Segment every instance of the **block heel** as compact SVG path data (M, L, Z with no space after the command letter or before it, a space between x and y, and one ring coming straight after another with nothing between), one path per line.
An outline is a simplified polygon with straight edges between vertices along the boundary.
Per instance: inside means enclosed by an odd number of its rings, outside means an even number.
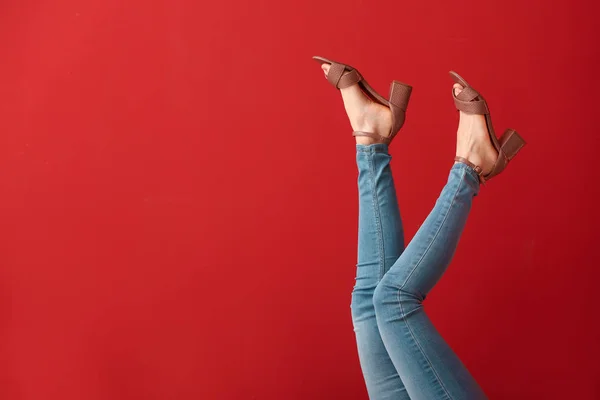
M500 139L500 143L502 151L506 157L509 161L513 159L525 145L526 143L522 137L513 129L507 129L504 133Z

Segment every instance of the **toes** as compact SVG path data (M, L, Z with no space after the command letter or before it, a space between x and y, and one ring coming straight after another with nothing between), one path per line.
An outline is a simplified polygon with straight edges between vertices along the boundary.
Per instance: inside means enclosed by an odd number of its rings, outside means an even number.
M321 67L324 72L326 78L330 68L330 64L322 64L322 66Z
M453 88L455 96L459 96L457 95L464 89L460 84L456 83L453 86Z

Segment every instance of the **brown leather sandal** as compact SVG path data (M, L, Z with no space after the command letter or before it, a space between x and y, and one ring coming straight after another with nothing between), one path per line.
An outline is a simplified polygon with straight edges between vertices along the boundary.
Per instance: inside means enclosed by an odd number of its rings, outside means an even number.
M481 183L484 183L503 171L509 163L526 143L522 137L514 129L507 129L499 140L497 139L492 123L489 109L486 100L460 76L455 71L450 71L450 75L455 82L461 85L464 89L456 96L452 87L452 95L457 109L469 114L477 114L484 115L487 127L492 144L498 153L498 157L496 162L489 173L484 175L481 167L476 165L461 157L456 157L455 161L468 165L474 169L478 175Z
M331 64L327 77L329 82L338 89L342 89L358 84L362 90L369 98L378 103L390 108L392 115L392 126L389 137L385 137L375 133L354 131L352 136L366 136L372 138L381 143L389 144L396 135L403 125L405 120L405 114L412 90L412 87L401 82L393 81L390 87L389 101L382 97L373 89L356 69L350 66L321 57L315 56L314 59L321 64Z

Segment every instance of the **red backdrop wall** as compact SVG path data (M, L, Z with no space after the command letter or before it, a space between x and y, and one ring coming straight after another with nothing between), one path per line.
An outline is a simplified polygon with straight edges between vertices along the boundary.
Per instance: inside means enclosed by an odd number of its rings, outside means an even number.
M596 287L598 278L597 125L592 122L597 106L599 51L595 38L599 32L592 1L432 1L428 2L306 1L94 1L4 0L0 8L0 398L8 400L61 399L367 399L355 349L349 306L356 252L357 208L353 141L340 99L310 57L317 54L355 64L384 94L392 78L415 85L405 128L393 145L394 171L408 239L412 236L433 205L452 163L457 118L450 94L449 69L456 69L487 95L499 129L516 127L530 143L504 175L484 189L477 200L453 265L425 305L435 323L492 399L600 399L597 360L600 356Z

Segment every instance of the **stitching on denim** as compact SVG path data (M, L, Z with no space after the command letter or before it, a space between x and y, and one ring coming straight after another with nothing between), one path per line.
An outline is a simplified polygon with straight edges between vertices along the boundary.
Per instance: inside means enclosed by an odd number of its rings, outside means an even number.
M374 174L375 165L374 160L372 152L368 157L369 167L369 176L371 181L372 199L373 208L375 216L375 221L377 232L377 242L379 253L379 269L378 282L383 276L383 272L385 268L385 258L384 251L385 253L384 244L381 223L381 219L378 198L376 188L376 184Z
M450 211L462 186L466 172L463 168L460 181L454 194L444 217L440 225L431 242L419 260L415 265L403 284L398 290L398 294L397 297L402 315L404 315L403 305L400 299L400 294L405 286L406 286L410 278L416 270L435 241L448 217ZM407 327L414 341L432 370L436 378L448 397L452 399L449 393L443 384L437 372L416 338L411 327L407 319L405 319Z
M406 325L413 340L417 346L419 350L429 365L434 374L436 379L444 391L449 400L454 400L444 385L437 372L433 366L431 362L423 350L423 349L419 342L416 338L410 325L407 318L404 316ZM400 300L400 294L403 292L400 288L397 293L397 300L400 307L401 315L405 316L402 303Z
M402 285L398 287L401 291L405 287L411 277L417 268L421 263L427 253L433 244L440 232L442 227L446 221L450 210L454 204L455 200L464 180L465 172L463 168L462 173L460 178L460 182L453 196L449 206L439 227L428 246L423 253L421 257L417 262L407 277Z

